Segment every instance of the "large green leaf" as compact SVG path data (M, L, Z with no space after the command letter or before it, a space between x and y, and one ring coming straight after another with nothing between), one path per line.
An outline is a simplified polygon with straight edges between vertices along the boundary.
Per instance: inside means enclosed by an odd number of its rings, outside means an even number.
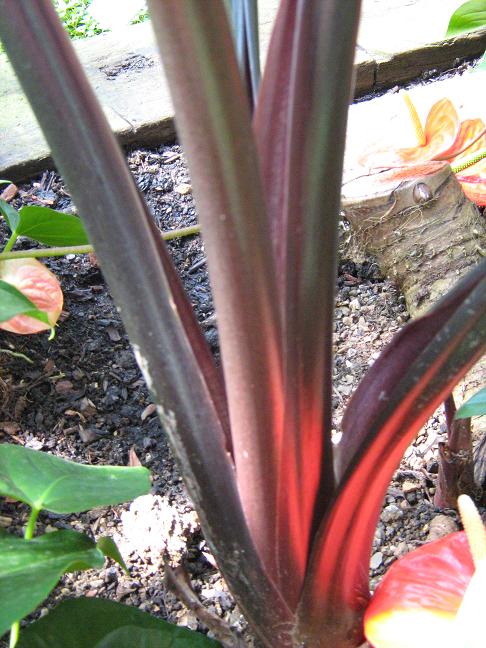
M18 223L19 219L19 215L17 211L3 199L0 199L0 212L6 220L8 225L11 231L14 231Z
M182 629L185 635L181 637L180 628L167 623L164 628L159 630L153 629L148 629L132 626L127 626L118 629L108 635L100 642L96 644L95 648L139 648L211 648L220 645L201 634L190 630Z
M78 217L41 206L26 206L21 208L18 214L19 218L15 231L18 236L25 236L46 245L57 246L66 246L85 245L89 243L88 237L82 222Z
M455 416L455 419L460 419L469 418L473 416L480 416L486 414L486 386L474 395L459 408Z
M0 280L0 322L8 321L15 316L21 314L26 315L45 323L49 325L48 315L43 311L39 310L32 301L27 298L26 296L10 283Z
M103 567L104 557L93 541L86 536L75 531L63 530L43 535L28 541L21 538L10 536L0 536L0 636L16 621L33 611L47 596L64 572L77 570Z
M100 599L79 598L75 600L64 601L55 610L26 628L21 634L17 648L173 648L220 648L220 644L200 634L165 622L135 608L111 601Z
M151 629L146 629L133 626L125 626L112 632L98 643L95 648L132 648L135 646L138 648L171 648L175 645L172 636L172 632L162 631ZM194 645L189 638L184 638L184 645L190 646ZM199 641L199 636L194 633L197 637L197 646L201 645Z
M19 500L36 509L45 509L57 513L74 513L97 507L118 504L132 499L149 491L150 487L150 475L148 469L141 467L91 466L78 464L41 452L10 444L1 444L0 449L0 494Z
M480 28L486 25L486 0L470 0L463 4L455 11L451 17L446 34L446 37L454 36Z

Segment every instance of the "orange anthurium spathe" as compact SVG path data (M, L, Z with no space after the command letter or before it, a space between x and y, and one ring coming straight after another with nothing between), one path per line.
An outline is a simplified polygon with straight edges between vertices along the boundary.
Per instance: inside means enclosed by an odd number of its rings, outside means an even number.
M364 618L365 635L374 648L428 648L433 645L445 648L479 648L484 646L485 639L484 634L478 627L481 617L474 621L474 615L480 605L484 605L486 594L486 533L480 517L468 496L461 496L461 513L466 531L453 533L437 541L425 545L405 556L392 565L375 592ZM465 516L469 516L469 521L465 521Z
M480 157L486 150L486 131L484 123L479 119L467 120L462 123L463 139L462 152L454 157L452 166L457 178L461 185L466 196L472 201L481 206L486 206L486 159ZM474 155L478 158L478 162L461 168L469 161L474 160ZM467 142L473 142L467 146Z
M21 314L0 323L0 329L19 334L30 334L50 330L56 323L62 311L63 303L63 294L59 283L55 275L36 259L30 258L0 260L0 279L12 285L29 299L40 310L46 312L49 321L49 325L34 318Z
M392 148L372 151L362 156L360 163L368 168L397 168L397 178L400 177L400 168L405 171L407 167L432 161L445 161L449 162L466 195L472 201L481 206L486 205L486 146L486 126L480 118L460 121L456 110L450 99L444 98L435 103L428 113L424 128L408 93L404 95L415 132L417 141L415 146L407 148Z

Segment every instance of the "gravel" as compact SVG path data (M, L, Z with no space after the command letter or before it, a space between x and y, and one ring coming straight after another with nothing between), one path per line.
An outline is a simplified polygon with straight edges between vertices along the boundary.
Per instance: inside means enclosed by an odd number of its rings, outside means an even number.
M74 255L47 263L61 280L65 296L65 312L55 340L49 343L46 336L19 337L1 332L1 441L18 443L81 462L126 465L134 455L153 472L153 492L129 504L72 516L41 514L38 531L64 527L84 531L96 538L108 533L114 537L129 567L130 577L111 562L99 572L88 571L65 575L53 593L31 618L44 614L62 598L77 596L101 596L132 605L174 622L204 632L208 630L177 599L164 584L164 553L172 565L183 564L204 607L226 620L250 647L256 644L217 569L169 449L167 441L134 358L123 327L94 258ZM336 297L334 386L333 391L333 437L338 440L343 409L364 374L393 336L409 318L403 297L382 274L372 258L360 264L346 258L340 261ZM436 448L445 435L442 413L437 412L407 451L387 493L375 534L370 566L372 590L392 562L433 536L458 527L454 511L438 512L431 503L437 471ZM165 230L197 222L189 178L180 147L176 145L129 152L127 160L160 228ZM200 238L195 236L168 244L212 351L218 356L217 329ZM47 171L33 183L22 186L12 204L41 204L76 213L68 192L54 172ZM19 534L26 517L26 507L2 500L0 511L0 527ZM31 364L11 352L26 354Z

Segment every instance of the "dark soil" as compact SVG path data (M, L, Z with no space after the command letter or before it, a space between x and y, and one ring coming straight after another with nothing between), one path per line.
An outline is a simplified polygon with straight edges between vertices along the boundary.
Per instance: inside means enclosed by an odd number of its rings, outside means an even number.
M207 631L164 585L162 553L167 550L174 565L183 562L205 607L223 618L253 646L245 623L216 568L183 485L123 327L95 260L89 256L73 256L45 261L61 280L65 298L64 312L54 340L49 342L46 334L24 337L0 332L1 392L0 441L20 444L82 463L128 465L135 455L153 473L153 492L133 503L74 516L41 514L39 529L73 528L98 537L110 533L116 540L131 572L128 578L117 565L109 564L100 572L85 572L67 575L36 614L44 614L62 598L82 595L107 597L202 631ZM339 435L339 422L344 406L363 374L392 336L408 318L403 298L382 275L372 259L361 264L343 260L340 266L336 304L335 347L334 435ZM422 543L428 537L430 520L437 514L430 501L436 472L435 449L445 433L438 414L410 449L391 486L375 537L371 575L373 584L396 557ZM194 224L196 219L188 174L178 145L130 152L128 163L161 231ZM194 236L169 242L170 251L213 351L217 353L217 331L201 240ZM21 186L12 205L39 204L75 213L68 192L55 172L46 172L36 182ZM1 501L0 526L14 533L20 533L27 511L17 504ZM31 247L26 240L16 247Z

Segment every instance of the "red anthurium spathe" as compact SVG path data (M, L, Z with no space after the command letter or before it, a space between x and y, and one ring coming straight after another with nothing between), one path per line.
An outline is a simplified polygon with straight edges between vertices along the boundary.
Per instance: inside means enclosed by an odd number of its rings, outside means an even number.
M486 592L486 533L480 517L470 499L462 495L461 517L469 516L470 520L464 523L466 531L453 533L437 541L423 546L394 563L377 589L365 614L364 623L366 637L374 648L419 648L433 646L444 648L479 648L484 645L484 633L476 631L476 623L472 620L479 604L478 599L483 603Z
M17 315L9 320L0 323L0 329L19 334L33 334L51 329L56 323L61 313L63 305L63 294L57 278L38 260L31 258L24 259L11 259L0 262L0 279L12 285L34 303L38 309L47 313L49 325L26 315Z
M418 142L415 146L406 148L390 148L371 151L361 157L360 163L369 168L396 168L396 178L401 178L400 172L403 168L404 178L408 172L407 167L432 161L446 161L450 163L465 193L470 200L481 206L486 205L486 163L484 159L486 155L486 126L480 118L470 119L460 122L456 109L449 99L444 98L436 102L429 111L423 128L414 105L408 94L404 95Z

